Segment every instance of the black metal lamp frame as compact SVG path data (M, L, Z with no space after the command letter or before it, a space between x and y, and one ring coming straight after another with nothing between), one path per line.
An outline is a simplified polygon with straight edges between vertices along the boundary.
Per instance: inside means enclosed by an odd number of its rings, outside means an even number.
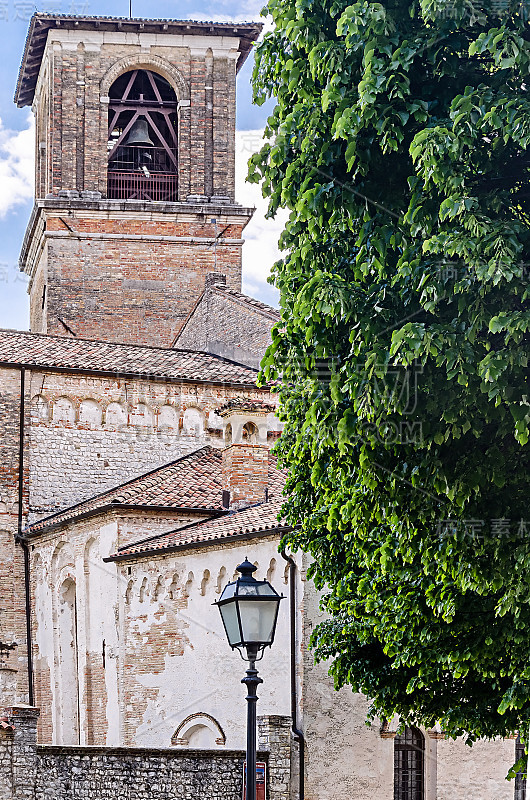
M246 772L246 800L256 800L256 764L257 742L257 687L264 682L259 676L255 664L262 658L266 647L271 647L274 641L280 602L284 595L279 595L273 590L275 595L253 595L251 599L253 603L276 600L277 604L270 642L244 641L243 628L237 595L219 601L214 604L221 607L228 603L236 603L238 625L241 639L238 644L230 644L231 648L238 650L243 660L248 661L250 665L246 671L246 677L241 681L247 688L247 733L246 756L247 767ZM252 564L247 560L237 567L237 571L241 573L242 577L238 579L237 584L245 586L269 584L266 580L259 582L253 577L256 567ZM221 615L225 632L230 643L229 636L222 613ZM242 651L242 648L246 648L246 658ZM249 595L245 595L245 600L250 600Z

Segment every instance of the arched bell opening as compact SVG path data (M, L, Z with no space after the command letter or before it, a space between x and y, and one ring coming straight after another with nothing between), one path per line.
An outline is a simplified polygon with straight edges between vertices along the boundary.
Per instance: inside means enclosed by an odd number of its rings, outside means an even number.
M243 427L242 434L243 442L247 444L257 444L259 439L259 432L257 426L252 422L247 422Z
M110 90L108 154L108 198L121 200L174 201L178 200L178 109L176 95L168 81L157 73L146 70L138 69L123 74L115 81Z

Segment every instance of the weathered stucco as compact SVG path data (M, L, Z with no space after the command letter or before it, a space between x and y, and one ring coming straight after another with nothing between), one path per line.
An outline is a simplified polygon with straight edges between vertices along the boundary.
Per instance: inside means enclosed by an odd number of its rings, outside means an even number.
M325 664L315 665L307 646L312 630L325 617L318 609L319 598L312 583L303 582L305 590L303 623L305 644L300 655L303 687L303 725L307 743L306 758L307 800L394 800L394 740L391 733L381 736L380 720L368 726L365 722L369 706L367 699L347 688L335 691ZM509 768L514 762L514 740L480 742L470 748L462 740L455 741L439 738L440 734L423 730L425 741L424 772L425 800L513 800L514 784L505 780ZM395 731L399 724L396 719L389 727Z
M40 537L34 543L33 568L37 614L35 622L37 701L42 707L40 739L58 744L92 744L167 747L180 723L191 713L206 713L219 723L226 735L226 747L244 748L245 710L243 700L244 663L227 646L218 611L212 604L248 553L259 564L259 577L269 576L276 585L283 586L284 572L277 550L279 539L272 537L237 546L208 547L160 556L141 562L103 563L103 559L115 551L118 543L119 520L111 518L95 527L90 521ZM290 704L288 680L289 656L287 602L282 603L274 654L266 653L260 668L264 678L259 704L260 714L288 715ZM60 632L58 620L65 617L62 588L68 580L75 581L77 614L76 648L68 652L78 665L79 731L64 730L60 720L66 716L72 721L72 694L64 685L68 666L58 652Z

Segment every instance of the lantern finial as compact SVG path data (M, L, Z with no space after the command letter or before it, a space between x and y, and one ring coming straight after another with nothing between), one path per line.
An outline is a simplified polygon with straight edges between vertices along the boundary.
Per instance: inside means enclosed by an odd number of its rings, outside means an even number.
M239 565L236 569L244 578L251 578L253 574L257 569L257 567L249 561L247 556L244 562Z

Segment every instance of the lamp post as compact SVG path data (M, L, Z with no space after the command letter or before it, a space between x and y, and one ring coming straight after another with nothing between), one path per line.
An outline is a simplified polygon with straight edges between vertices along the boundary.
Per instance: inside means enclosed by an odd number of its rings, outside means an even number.
M247 688L247 750L246 754L247 768L247 789L246 800L256 800L256 754L257 746L256 721L257 687L263 682L256 669L256 661L262 659L265 648L273 645L280 602L283 598L274 589L268 581L258 581L253 577L256 567L247 559L236 568L242 576L226 586L216 604L219 609L229 644L234 649L238 649L243 659L250 663L242 682Z

